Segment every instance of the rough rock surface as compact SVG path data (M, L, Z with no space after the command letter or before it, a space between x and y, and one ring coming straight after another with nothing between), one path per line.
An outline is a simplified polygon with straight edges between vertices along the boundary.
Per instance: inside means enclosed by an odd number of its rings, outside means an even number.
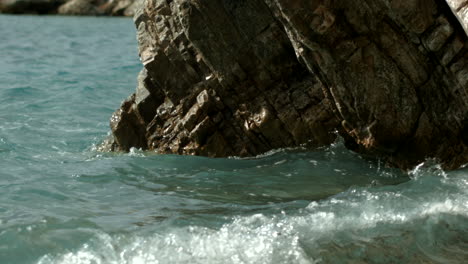
M468 33L468 1L466 0L446 0L450 7L451 7L452 11L457 17L457 18L464 28L467 35Z
M468 162L468 55L467 35L462 25L467 19L459 12L467 1L449 1L421 0L365 0L361 1L303 0L147 0L134 18L138 31L139 51L144 68L139 76L136 93L127 99L111 118L112 137L111 149L126 151L133 147L156 150L162 153L195 154L217 157L234 155L245 156L255 155L271 149L306 144L313 146L328 144L334 140L336 130L342 135L348 147L361 153L383 158L395 166L408 168L427 158L436 158L447 168L455 168Z
M445 1L412 0L388 1L361 1L355 5L342 1L316 1L306 9L292 9L289 1L269 1L270 6L287 30L299 56L322 83L339 116L346 133L355 143L353 148L361 152L385 157L392 163L404 168L411 166L427 157L436 157L448 168L455 168L468 161L468 71L467 36ZM305 7L309 1L294 1Z
M49 14L72 15L88 15L92 16L105 15L122 16L120 15L129 16L133 16L137 7L142 4L143 0L0 0L0 13L25 14Z

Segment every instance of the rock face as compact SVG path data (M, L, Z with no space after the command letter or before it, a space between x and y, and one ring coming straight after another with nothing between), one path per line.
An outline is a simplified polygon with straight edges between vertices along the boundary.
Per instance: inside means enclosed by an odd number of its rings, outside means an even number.
M446 0L449 5L452 9L452 11L456 16L457 18L464 28L464 29L467 35L468 33L468 1L466 0Z
M218 1L200 1L198 8L188 2L148 1L145 9L135 17L142 61L145 66L138 79L138 87L134 96L130 97L114 115L111 123L117 149L127 150L131 147L149 148L165 153L205 155L217 157L235 155L250 156L276 148L310 144L315 146L332 143L336 136L333 132L339 123L322 91L322 87L308 71L306 67L297 60L294 49L282 26L262 1L234 1L230 3Z
M49 14L72 15L88 15L92 16L105 15L110 15L119 16L123 15L128 16L133 16L137 6L142 4L143 0L0 0L0 13L25 14Z
M138 78L137 91L124 102L111 118L113 136L110 145L113 150L127 150L132 147L156 150L162 153L195 154L217 157L228 156L251 156L276 148L296 146L305 144L312 147L328 144L334 140L338 131L345 140L348 147L361 153L385 159L394 166L408 168L427 158L436 158L447 168L455 168L468 162L468 56L467 35L463 28L467 23L465 9L467 1L448 1L418 0L311 1L307 0L147 0L134 18L138 31L139 51L144 68Z
M291 8L292 1L269 1L270 7L286 28L299 56L322 83L328 98L332 101L346 134L355 142L354 149L361 152L384 157L390 162L404 168L411 166L427 157L436 157L448 168L454 168L468 161L468 144L466 140L468 128L468 71L467 36L447 4L442 1L413 0L389 1L362 1L354 5L344 1L316 1L312 4L308 1L293 1L306 9Z

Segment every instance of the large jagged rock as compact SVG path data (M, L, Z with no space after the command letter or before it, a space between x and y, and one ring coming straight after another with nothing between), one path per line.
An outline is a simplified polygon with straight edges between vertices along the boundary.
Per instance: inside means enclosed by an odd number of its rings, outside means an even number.
M464 1L450 1L414 0L313 1L307 0L147 0L134 18L138 31L139 51L144 68L140 74L136 93L125 101L111 119L113 138L112 149L125 151L132 147L156 150L162 153L191 154L213 156L251 156L276 148L303 145L318 146L334 141L337 131L345 138L347 147L362 153L386 159L389 163L402 168L408 168L427 158L437 158L448 168L455 168L468 161L468 70L467 37L462 24L466 22Z
M134 18L137 25L141 58L145 68L140 75L136 94L124 103L122 109L113 115L112 124L117 149L126 150L133 146L158 150L163 153L195 154L220 157L234 155L249 156L265 152L271 149L306 144L317 146L332 143L336 136L333 132L338 122L321 90L321 86L297 59L288 37L282 27L262 1L243 1L232 3L231 10L226 10L221 1L202 1L197 9L188 2L183 3L160 1L148 1L145 9Z

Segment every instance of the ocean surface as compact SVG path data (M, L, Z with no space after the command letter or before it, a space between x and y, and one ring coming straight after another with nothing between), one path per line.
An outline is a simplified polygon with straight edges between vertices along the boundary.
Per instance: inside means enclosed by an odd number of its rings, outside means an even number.
M0 264L49 263L279 263L468 263L468 167L445 173L436 162L427 161L408 173L384 167L380 162L366 160L344 148L339 140L331 146L316 150L294 149L279 149L251 159L212 159L201 157L166 155L133 150L129 153L99 153L95 148L109 133L108 119L124 98L135 90L137 73L141 68L132 20L125 18L89 18L33 16L0 16Z

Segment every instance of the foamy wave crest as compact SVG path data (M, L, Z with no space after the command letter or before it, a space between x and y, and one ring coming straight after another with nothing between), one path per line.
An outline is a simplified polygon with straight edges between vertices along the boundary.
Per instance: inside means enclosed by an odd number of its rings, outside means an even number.
M37 264L65 263L76 264L126 263L130 264L145 263L334 263L339 260L348 259L362 260L383 258L387 261L397 258L405 262L431 262L445 258L456 262L468 256L462 237L468 216L468 182L465 177L452 176L447 178L430 176L406 183L396 191L395 186L385 186L371 190L367 188L353 188L348 191L324 200L312 202L305 208L290 214L282 211L273 215L257 214L235 218L230 222L216 229L199 226L190 226L166 229L155 227L151 232L112 236L104 233L98 233L95 238L76 251L54 256L44 256ZM449 189L453 189L453 193L435 192L441 182ZM432 188L434 192L427 192Z
M130 264L149 263L305 263L318 263L306 256L299 243L299 236L291 225L276 221L263 215L259 214L239 219L217 230L201 227L189 227L177 229L165 234L155 234L150 237L138 237L131 239L120 237L113 240L109 235L101 234L91 243L85 245L76 252L57 256L44 256L37 264L65 263L69 264L102 263L126 263Z

